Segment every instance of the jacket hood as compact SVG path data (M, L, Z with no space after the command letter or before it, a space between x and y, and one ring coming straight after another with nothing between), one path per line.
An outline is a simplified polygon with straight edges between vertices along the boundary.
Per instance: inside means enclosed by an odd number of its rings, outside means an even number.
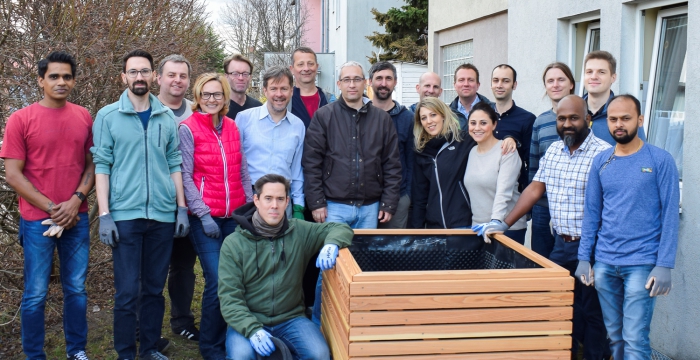
M389 115L391 116L395 116L407 110L407 108L395 100L391 100L394 102L395 106L389 111Z
M252 219L253 215L257 209L254 202L249 202L234 210L232 217L241 227L244 230L250 233L252 240L267 240L269 239L260 235L255 229L252 223ZM291 228L286 217L286 212L285 212L282 229L277 236L281 236L287 233ZM243 235L249 235L244 232Z
M137 113L133 107L132 103L128 96L128 89L126 89L120 96L118 103L118 108L120 113L136 114ZM164 106L156 96L149 92L149 100L151 108L151 116L163 113L169 111L170 109Z

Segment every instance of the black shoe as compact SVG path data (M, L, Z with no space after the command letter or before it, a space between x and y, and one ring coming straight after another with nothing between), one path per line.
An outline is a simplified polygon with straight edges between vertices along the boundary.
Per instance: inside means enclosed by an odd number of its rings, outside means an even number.
M182 330L176 331L172 331L175 333L189 340L193 341L198 342L200 333L198 329L193 325L192 326L185 328L180 329Z
M166 351L170 346L170 342L167 338L161 337L158 341L157 339L156 346L157 352L162 353Z

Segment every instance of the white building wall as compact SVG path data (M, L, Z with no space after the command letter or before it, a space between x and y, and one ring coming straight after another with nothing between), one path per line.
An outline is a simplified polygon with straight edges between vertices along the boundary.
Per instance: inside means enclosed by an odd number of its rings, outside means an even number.
M397 83L392 98L407 107L414 103L418 102L419 96L415 88L419 81L420 76L427 71L427 65L416 64L412 63L393 62L397 70Z

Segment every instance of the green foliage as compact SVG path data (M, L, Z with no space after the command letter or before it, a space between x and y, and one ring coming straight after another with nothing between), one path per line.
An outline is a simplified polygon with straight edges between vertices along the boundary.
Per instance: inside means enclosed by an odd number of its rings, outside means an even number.
M382 61L396 60L419 63L427 63L427 42L428 20L428 0L405 0L407 4L399 8L391 8L385 13L379 12L376 8L371 10L375 20L385 28L386 33L382 34L375 32L367 38L374 46L383 49L378 59ZM368 59L372 63L377 62L377 54L373 53Z

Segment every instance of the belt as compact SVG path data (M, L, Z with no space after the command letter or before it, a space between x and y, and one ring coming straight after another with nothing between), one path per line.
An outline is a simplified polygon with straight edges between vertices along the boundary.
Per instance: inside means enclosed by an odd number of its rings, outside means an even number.
M579 236L572 236L568 235L558 234L564 241L566 243L574 242L579 241L581 237Z

